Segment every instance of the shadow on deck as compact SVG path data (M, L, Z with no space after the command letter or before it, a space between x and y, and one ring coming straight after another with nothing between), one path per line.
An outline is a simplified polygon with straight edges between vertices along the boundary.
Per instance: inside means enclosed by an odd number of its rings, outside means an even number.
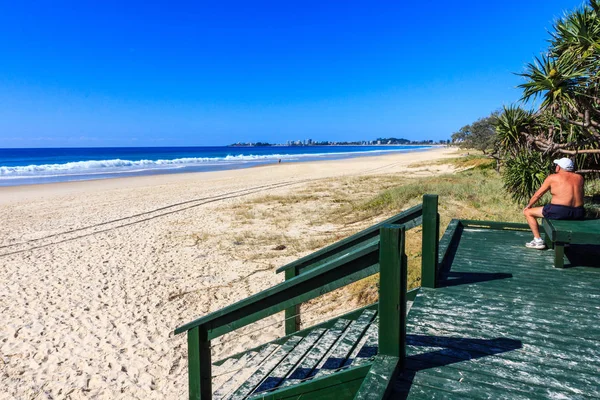
M600 371L600 284L600 245L566 247L566 268L555 268L554 250L531 250L524 246L532 237L525 224L478 221L452 220L440 241L437 196L425 195L422 204L278 269L286 274L284 282L177 328L174 333L187 333L190 398L201 399L433 399L505 398L514 399L551 398L577 399L600 398L598 375ZM300 330L300 304L379 272L379 302ZM283 311L286 336L215 362L211 353L211 340ZM421 287L407 292L406 231L422 225Z
M600 246L572 246L566 251L568 269L553 268L553 250L538 251L525 248L524 243L531 239L527 229L495 229L459 224L446 252L445 260L440 266L437 289L421 289L411 309L407 323L407 352L406 367L396 380L392 398L504 398L519 399L542 398L599 398L600 392L597 377L600 370L600 326L597 322L600 309Z

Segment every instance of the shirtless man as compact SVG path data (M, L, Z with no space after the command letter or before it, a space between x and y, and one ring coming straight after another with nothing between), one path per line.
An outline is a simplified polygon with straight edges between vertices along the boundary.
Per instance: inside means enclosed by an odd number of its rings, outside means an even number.
M540 188L533 196L523 211L529 225L535 238L530 242L526 243L526 247L536 249L544 249L545 245L543 240L540 235L539 228L536 218L559 219L568 219L572 220L583 219L585 214L583 205L584 191L584 180L582 176L574 173L574 163L568 158L562 158L553 162L556 164L555 174L550 175L544 182ZM551 203L541 207L531 207L550 189L552 196Z

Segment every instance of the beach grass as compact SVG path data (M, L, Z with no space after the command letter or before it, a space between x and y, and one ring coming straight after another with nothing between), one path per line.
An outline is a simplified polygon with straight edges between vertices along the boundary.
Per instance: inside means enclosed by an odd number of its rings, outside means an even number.
M415 205L421 203L424 194L437 194L439 198L440 235L452 219L464 219L515 222L525 222L522 212L522 206L514 202L504 189L501 176L495 169L495 160L478 154L464 156L411 165L415 170L426 171L428 167L448 165L458 172L423 177L409 171L405 174L386 174L341 178L313 182L288 195L271 195L257 196L250 201L236 206L233 219L244 229L233 238L237 247L246 247L249 260L267 259L274 263L285 258L285 263L342 239ZM377 301L379 276L375 275L313 301L308 305L322 301L332 301L340 296L349 294L354 305L363 305ZM408 259L408 289L420 286L421 242L421 226L407 232L406 252ZM256 234L252 230L252 226L268 221L278 232ZM598 193L598 182L589 182L586 193Z

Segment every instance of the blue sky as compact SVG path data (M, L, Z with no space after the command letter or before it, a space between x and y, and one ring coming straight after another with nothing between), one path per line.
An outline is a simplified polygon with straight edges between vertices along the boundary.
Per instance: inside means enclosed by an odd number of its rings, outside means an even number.
M282 142L310 138L317 140L365 140L391 136L412 139L446 139L459 128L520 97L518 72L547 46L548 31L562 12L581 5L582 1L526 0L495 2L457 0L424 2L386 1L160 2L79 2L43 1L32 3L3 1L0 16L0 147L147 146L222 145L240 141Z

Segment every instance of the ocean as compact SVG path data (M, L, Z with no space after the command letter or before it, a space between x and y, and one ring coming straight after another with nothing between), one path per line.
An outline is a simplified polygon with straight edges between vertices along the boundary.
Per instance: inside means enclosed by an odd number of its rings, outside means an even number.
M265 164L281 162L295 162L338 159L344 158L423 150L432 146L280 146L258 147L130 147L108 148L52 148L0 149L0 186L7 186L114 178L118 177L193 172L210 171L244 168Z

